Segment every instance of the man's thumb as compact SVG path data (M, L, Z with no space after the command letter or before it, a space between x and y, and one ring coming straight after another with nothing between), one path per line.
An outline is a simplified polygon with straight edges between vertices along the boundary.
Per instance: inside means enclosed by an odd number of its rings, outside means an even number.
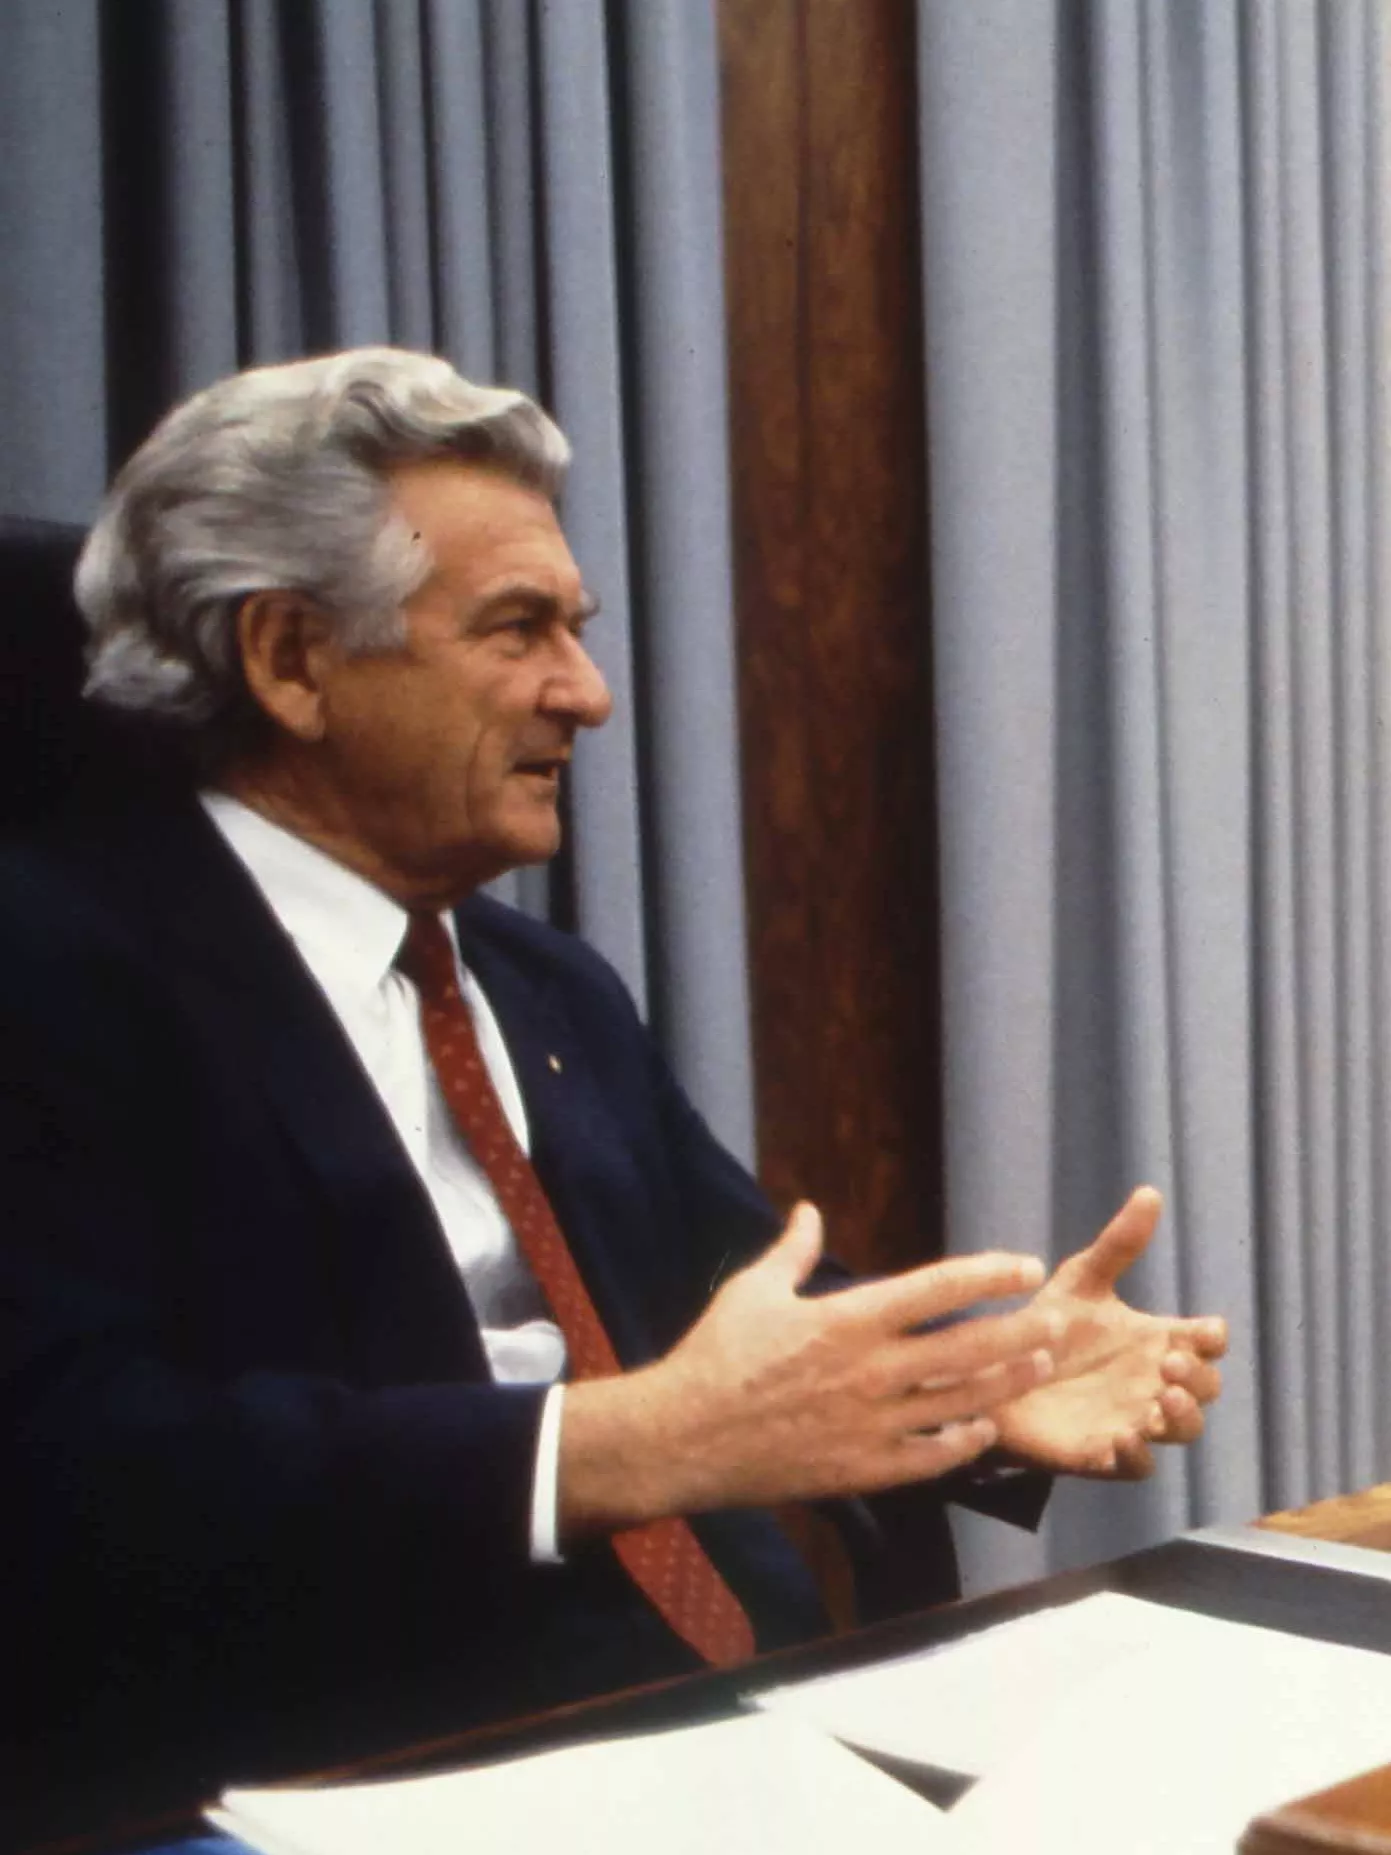
M1153 1236L1163 1208L1162 1196L1152 1187L1142 1186L1135 1189L1122 1207L1087 1248L1071 1260L1079 1264L1078 1277L1071 1285L1091 1292L1108 1292L1144 1252Z
M758 1266L779 1277L790 1291L795 1292L807 1281L821 1257L824 1237L822 1216L815 1206L803 1200L795 1206L783 1231Z

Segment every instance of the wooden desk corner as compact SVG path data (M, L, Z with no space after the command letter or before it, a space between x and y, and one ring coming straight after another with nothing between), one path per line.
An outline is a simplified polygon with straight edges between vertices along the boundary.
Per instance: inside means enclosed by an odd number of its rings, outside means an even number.
M1255 1523L1261 1527L1301 1537L1391 1551L1391 1483L1382 1483L1350 1495L1342 1495L1264 1517Z
M1237 1855L1391 1855L1391 1767L1378 1768L1256 1818L1242 1836Z

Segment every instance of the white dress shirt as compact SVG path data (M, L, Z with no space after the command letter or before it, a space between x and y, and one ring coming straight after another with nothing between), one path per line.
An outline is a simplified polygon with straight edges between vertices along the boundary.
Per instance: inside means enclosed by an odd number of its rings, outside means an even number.
M556 1503L562 1390L556 1382L565 1362L565 1345L493 1191L454 1124L424 1045L416 987L394 964L408 925L408 913L389 896L315 847L222 792L201 794L206 812L256 884L327 999L375 1089L429 1196L468 1291L492 1374L498 1382L551 1384L540 1425L531 1510L531 1557L544 1563L557 1560ZM513 1132L524 1151L529 1151L529 1133L522 1096L496 1018L474 976L459 962L453 920L445 917L464 997L473 1015L480 1050Z

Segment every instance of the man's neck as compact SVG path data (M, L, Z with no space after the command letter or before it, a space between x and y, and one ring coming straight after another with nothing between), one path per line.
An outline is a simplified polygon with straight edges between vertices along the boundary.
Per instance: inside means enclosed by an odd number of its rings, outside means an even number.
M334 795L296 777L292 771L247 765L223 770L215 786L276 826L300 838L368 882L408 910L442 910L458 906L478 884L465 885L401 869L373 845L356 826L350 812Z

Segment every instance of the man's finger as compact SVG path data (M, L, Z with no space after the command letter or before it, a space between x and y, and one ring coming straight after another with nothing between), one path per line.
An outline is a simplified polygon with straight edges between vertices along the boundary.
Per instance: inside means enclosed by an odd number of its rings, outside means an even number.
M945 1385L916 1387L891 1407L894 1422L905 1432L936 1428L944 1424L991 1412L996 1406L1026 1395L1053 1376L1053 1355L1044 1349L1037 1349Z
M1029 1307L1007 1314L969 1319L935 1333L907 1336L898 1343L894 1360L895 1388L942 1389L1019 1359L1050 1351L1060 1334L1060 1319L1049 1310Z
M1108 1292L1145 1251L1156 1229L1163 1207L1162 1196L1153 1187L1141 1186L1132 1192L1128 1200L1088 1247L1068 1259L1058 1273L1066 1279L1066 1286L1074 1292L1092 1294Z
M928 1264L883 1281L864 1284L836 1296L836 1307L843 1313L887 1332L906 1332L930 1320L960 1311L978 1302L1033 1292L1042 1283L1044 1268L1036 1257L1014 1254L989 1252Z
M1161 1374L1167 1383L1183 1387L1199 1405L1212 1403L1220 1394L1222 1382L1220 1368L1187 1351L1177 1350L1166 1355L1161 1364Z
M1148 1429L1149 1437L1155 1441L1174 1444L1188 1444L1197 1440L1204 1430L1204 1414L1196 1400L1181 1386L1169 1385L1162 1390L1157 1401L1157 1414L1152 1414Z
M1152 1450L1144 1438L1132 1433L1117 1440L1113 1447L1112 1465L1108 1473L1117 1479L1138 1480L1147 1478L1154 1472L1155 1462Z
M998 1428L989 1418L975 1418L958 1423L950 1423L930 1433L910 1433L901 1438L890 1457L888 1470L877 1478L881 1487L905 1484L912 1481L935 1479L975 1460L998 1441Z
M1202 1358L1213 1360L1220 1358L1226 1353L1228 1342L1228 1325L1225 1319L1215 1316L1194 1316L1175 1320L1170 1323L1170 1341L1176 1347L1187 1347Z

